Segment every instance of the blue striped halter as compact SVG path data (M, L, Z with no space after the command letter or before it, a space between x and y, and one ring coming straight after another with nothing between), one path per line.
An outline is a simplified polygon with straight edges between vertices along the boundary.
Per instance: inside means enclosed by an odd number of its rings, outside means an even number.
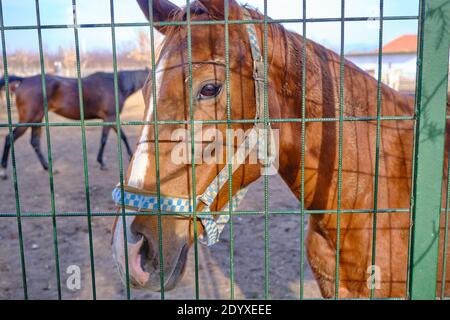
M247 24L246 28L249 38L253 61L253 75L255 83L256 113L254 126L245 136L243 141L234 155L231 164L231 171L227 164L213 180L205 190L203 194L198 197L198 201L204 204L203 212L199 216L205 232L199 236L199 241L207 246L211 246L219 241L220 235L224 227L228 222L231 215L221 214L215 219L210 212L210 208L218 194L230 177L230 170L232 175L244 162L247 157L254 149L258 147L258 159L266 160L265 165L270 165L274 157L272 130L268 125L269 149L266 158L264 125L261 120L264 114L264 65L258 41L256 30L254 24ZM173 216L190 218L189 214L184 216L182 212L192 212L194 202L189 198L159 195L159 202L156 194L127 186L123 187L123 199L121 187L117 186L112 193L112 197L117 206L140 212L151 212L160 210L162 214L169 213ZM231 210L235 210L247 192L247 188L242 188L231 198ZM251 16L247 9L242 8L245 20L252 20ZM227 203L221 211L230 210L230 203Z

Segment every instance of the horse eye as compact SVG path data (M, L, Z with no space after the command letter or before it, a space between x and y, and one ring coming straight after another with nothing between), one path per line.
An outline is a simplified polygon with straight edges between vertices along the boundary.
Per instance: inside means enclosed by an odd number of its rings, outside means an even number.
M221 89L221 85L217 84L211 84L211 83L203 86L199 94L199 98L201 99L205 99L212 98L218 95Z

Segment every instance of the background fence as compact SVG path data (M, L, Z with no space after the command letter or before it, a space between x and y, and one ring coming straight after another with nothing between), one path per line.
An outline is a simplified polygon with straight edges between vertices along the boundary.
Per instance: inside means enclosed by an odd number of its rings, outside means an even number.
M112 43L112 55L115 80L116 114L118 110L117 54L115 33L117 27L149 26L152 41L151 45L150 64L155 71L153 23L115 23L114 0L110 1L110 23L98 24L78 24L76 0L72 0L73 10L73 25L41 25L40 0L35 0L37 25L5 26L3 16L3 1L0 1L0 26L7 109L7 123L1 123L0 128L6 128L11 138L13 129L22 126L39 126L45 130L49 164L50 212L24 212L21 205L21 191L16 164L17 154L12 143L12 181L16 206L9 212L0 212L0 218L15 218L17 224L23 292L24 298L28 298L28 279L30 270L26 267L27 253L24 245L22 223L22 218L51 218L57 297L62 298L62 280L59 257L60 253L57 228L58 220L64 217L82 217L86 219L89 248L92 297L97 299L96 273L92 221L95 216L120 216L123 220L128 213L124 211L96 212L92 208L86 131L88 127L116 126L120 138L121 126L140 126L148 123L140 121L124 121L118 116L115 123L86 122L84 118L84 105L80 102L81 120L74 122L49 122L48 107L45 89L45 75L48 71L44 59L44 49L41 30L58 28L74 30L76 71L80 101L83 93L81 82L82 69L80 60L79 30L83 28L110 28ZM415 144L411 204L410 208L391 210L411 215L412 223L409 258L410 266L407 286L409 297L413 299L425 298L436 299L436 287L439 243L435 237L444 237L444 243L448 243L450 180L442 193L444 146L446 123L442 119L450 119L446 112L449 49L450 37L449 32L450 0L420 0L419 16L383 16L384 0L380 0L379 13L379 63L382 58L383 21L418 20L419 28L418 62L415 116L403 119L415 121ZM18 123L13 121L8 82L8 53L5 37L5 30L36 30L39 46L40 70L44 95L45 118L43 123ZM77 127L81 128L85 203L87 209L83 212L58 211L55 202L55 194L51 127ZM271 216L291 214L301 217L300 232L300 288L299 297L303 299L305 258L303 253L304 237L304 216L316 213L302 207L298 210L270 210L268 200L268 176L264 176L265 203L263 211L223 212L218 214L231 214L235 217L256 214L264 215L264 298L270 298L269 252L270 248L269 220ZM231 24L255 23L262 24L265 32L264 41L267 41L267 27L269 23L301 23L303 27L303 36L307 37L306 25L310 23L332 21L341 23L341 80L344 76L344 31L347 22L373 20L373 17L345 17L345 0L341 0L342 16L338 18L306 19L306 1L303 1L303 19L271 20L267 19L267 0L264 0L264 21L221 21L227 26ZM339 156L342 160L342 134L345 120L343 112L345 91L341 86L339 119L331 119L339 125L340 133ZM234 299L233 232L233 219L230 221L230 297ZM117 139L118 178L123 189L124 167L120 139ZM377 159L379 159L380 125L383 120L380 113L381 97L381 79L379 82L377 125ZM198 248L195 242L195 297L200 298L198 267ZM443 215L445 219L445 233L440 235L433 231ZM302 123L302 138L305 132L305 112L303 108L303 119L291 119ZM338 185L342 187L342 161L340 160ZM338 216L344 213L340 207L341 188L338 194ZM368 211L376 214L384 214L375 205ZM126 297L131 298L130 282L126 282ZM431 122L436 133L433 139L429 139ZM444 258L441 277L445 279L446 262ZM445 280L442 285L440 298L444 298ZM339 271L336 267L336 285L339 280ZM445 196L445 207L441 206L443 192ZM266 68L265 77L267 83L267 56L265 56ZM306 101L306 95L303 91L303 107ZM301 193L300 202L303 203L305 194ZM190 28L189 13L186 26ZM335 260L339 266L339 252ZM266 111L265 124L269 121ZM445 246L444 257L449 249ZM168 24L175 25L183 23L174 22ZM162 289L161 298L166 296ZM303 137L303 157L305 142ZM185 4L190 7L190 0Z

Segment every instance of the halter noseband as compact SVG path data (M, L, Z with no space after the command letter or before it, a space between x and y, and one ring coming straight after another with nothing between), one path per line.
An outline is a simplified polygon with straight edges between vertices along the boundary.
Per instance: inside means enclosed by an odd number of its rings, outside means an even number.
M233 156L231 166L231 176L243 164L245 160L254 149L258 147L258 160L267 160L265 165L270 165L275 157L274 142L271 128L269 123L267 135L270 140L266 142L268 146L267 159L265 150L266 140L266 134L263 130L265 125L261 121L264 115L264 64L259 45L256 30L254 24L247 24L246 28L249 38L253 62L253 75L255 83L256 112L254 127L245 135L244 140ZM112 197L117 206L122 206L127 209L140 212L151 212L161 210L162 214L169 212L174 216L190 219L190 215L183 215L183 212L191 212L196 208L193 208L193 201L189 198L160 195L159 200L156 194L128 186L123 186L123 200L121 188L117 185L112 193ZM210 213L210 208L222 188L230 177L229 166L226 165L197 199L204 204L203 212L199 217L204 228L204 234L199 236L200 243L210 246L219 241L219 237L225 225L231 216L222 214L216 219ZM241 188L233 197L231 201L231 209L235 210L247 192L247 188ZM247 21L252 19L247 9L242 8L244 17ZM230 209L228 202L220 211L226 211Z

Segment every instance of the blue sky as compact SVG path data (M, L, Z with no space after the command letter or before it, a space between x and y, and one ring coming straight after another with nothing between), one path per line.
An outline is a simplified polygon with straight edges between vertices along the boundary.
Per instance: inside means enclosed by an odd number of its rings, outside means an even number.
M346 22L345 45L346 51L365 50L376 48L378 44L378 22ZM4 22L6 26L29 25L36 25L35 0L3 0ZM110 23L110 0L77 0L78 23ZM68 24L72 22L71 0L40 0L41 24ZM315 22L307 24L307 37L336 50L340 49L340 22ZM111 50L111 33L110 28L80 29L80 43L82 51L99 49L106 50ZM37 30L27 30L25 31L6 31L7 51L21 50L38 50ZM268 0L268 14L273 18L302 18L302 0ZM307 0L307 18L341 17L341 0ZM57 50L59 46L67 48L74 47L74 37L72 29L52 29L43 31L44 49L50 51ZM144 22L144 18L135 0L114 0L115 18L116 22ZM345 16L349 17L364 16L377 16L379 11L379 0L346 0ZM384 11L386 16L405 15L418 15L418 0L384 0ZM417 33L417 21L384 21L384 39L385 43L403 34L410 33ZM125 27L116 29L118 49L134 46L140 28ZM263 11L264 0L245 0L241 3L247 3ZM286 27L299 33L302 25L288 23ZM171 0L180 6L185 4L186 0ZM147 27L140 30L148 31Z

